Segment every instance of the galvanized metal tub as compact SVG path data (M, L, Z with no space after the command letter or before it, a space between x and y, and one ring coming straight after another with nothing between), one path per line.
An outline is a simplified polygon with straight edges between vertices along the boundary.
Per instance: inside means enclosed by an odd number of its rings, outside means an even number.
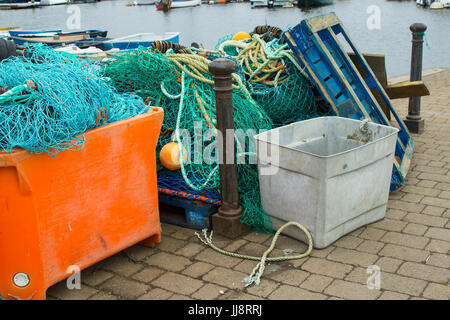
M275 231L287 221L296 221L305 226L311 233L315 248L325 248L342 236L362 226L384 218L386 210L393 167L395 146L398 132L397 128L340 117L322 117L294 123L255 135L258 152L258 167L262 205L269 214ZM296 230L286 229L285 234L306 242L305 236Z

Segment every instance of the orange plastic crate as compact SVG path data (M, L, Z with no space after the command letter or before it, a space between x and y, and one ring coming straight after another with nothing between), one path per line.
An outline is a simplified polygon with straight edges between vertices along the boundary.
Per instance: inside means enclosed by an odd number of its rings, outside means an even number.
M45 293L48 287L70 276L68 268L75 265L82 270L99 261L139 242L151 246L161 240L161 229L159 220L155 150L163 118L163 109L155 107L147 113L85 132L86 143L81 151L63 151L54 158L46 154L32 154L24 149L9 153L0 153L0 296L9 299L45 299ZM26 273L30 283L24 287L17 286L13 280L17 273Z

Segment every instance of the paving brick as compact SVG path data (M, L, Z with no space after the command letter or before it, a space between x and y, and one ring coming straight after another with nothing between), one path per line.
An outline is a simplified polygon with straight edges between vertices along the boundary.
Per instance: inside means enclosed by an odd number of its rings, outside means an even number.
M275 273L270 277L273 279L282 283L297 286L301 284L309 275L309 273L301 270L291 269L292 270L288 270L280 272Z
M450 191L442 191L438 196L439 198L450 199Z
M266 298L279 287L279 284L276 282L265 278L261 280L260 284L257 286L251 286L247 288L247 293L257 296L263 297Z
M171 291L175 293L186 295L190 295L204 285L204 282L193 278L171 272L167 272L162 275L152 282L152 285L167 290Z
M406 193L402 198L401 200L404 201L416 203L420 203L420 202L424 197L424 195L412 193Z
M432 239L425 249L430 251L444 253L448 253L450 250L450 242L440 240Z
M440 284L430 283L425 290L423 294L423 296L430 299L441 300L450 300L450 287L446 285Z
M171 271L179 271L183 270L192 263L190 260L184 257L164 252L160 252L146 259L145 261L148 265Z
M344 280L354 282L361 284L366 285L369 277L372 274L367 272L368 269L366 268L356 267L346 276Z
M356 250L364 252L373 254L377 254L383 247L385 244L381 242L377 241L369 240L364 240L356 249Z
M450 199L446 199L433 197L424 197L421 201L422 204L430 205L445 208L449 208L450 206Z
M401 233L393 232L387 232L380 241L393 244L409 247L415 248L422 249L427 245L430 240L428 238L419 236L405 234Z
M254 242L261 243L265 242L268 238L269 239L273 237L273 234L257 232L251 232L244 236L243 239Z
M186 257L192 257L199 253L200 252L205 249L205 246L199 244L191 243L187 243L186 245L175 252L176 254L185 256Z
M152 248L140 245L135 245L131 247L130 247L125 250L124 251L125 255L131 260L135 262L139 262L142 261L149 256L157 252L156 248Z
M326 248L320 249L313 249L310 254L311 257L322 258L326 258L324 257L328 256L336 247L332 245Z
M352 282L340 280L335 280L325 289L324 293L334 296L340 297L345 299L358 300L372 300L376 298L381 295L381 291L374 289L369 289L367 286Z
M175 294L171 296L168 300L193 300L193 299L189 297L184 295Z
M51 287L47 290L47 294L52 296L58 299L67 300L86 300L98 292L99 291L86 285L81 285L81 289L68 289L66 282L66 280L64 280Z
M288 285L282 285L269 296L268 298L272 300L323 300L327 297L323 294L312 292L307 290L292 286Z
M397 209L409 212L413 212L418 213L422 211L425 206L425 205L406 201L398 200L389 200L387 206L390 209Z
M404 233L421 236L424 235L428 227L420 224L413 223L409 223L403 230L402 232Z
M430 215L435 216L442 216L442 215L445 210L445 208L432 206L428 205L430 206L426 206L424 210L423 209L422 214Z
M403 219L406 221L415 223L428 226L438 227L442 227L446 224L447 219L440 217L423 214L420 214L410 213Z
M403 260L417 262L423 262L427 258L429 254L427 251L401 246L391 244L387 244L379 253L380 256L386 256L396 258Z
M133 279L147 283L149 283L157 277L161 275L164 271L160 269L153 267L145 267L145 268L136 274L132 276Z
M244 239L236 239L223 249L231 252L235 252L236 251L244 245L248 243L248 241Z
M408 295L390 291L384 291L380 297L377 299L382 300L408 300L409 298L409 296Z
M162 241L158 244L156 244L155 249L157 249L168 252L173 253L178 250L184 247L186 243L186 241L167 236L162 239Z
M433 228L429 228L425 235L426 236L432 238L441 240L446 241L450 241L450 229L441 228L437 228L431 227Z
M118 274L126 277L131 275L137 272L144 267L140 264L134 263L123 254L119 253L103 261L102 266L103 269L114 272Z
M158 288L154 288L156 289L153 289L138 298L137 300L166 300L173 295L173 293L163 289Z
M369 240L373 240L375 241L381 239L382 237L386 232L386 231L371 227L367 227L359 236L361 238Z
M101 270L94 270L90 271L90 270L86 272L82 270L80 276L82 283L95 287L108 279L114 276L114 275L109 272Z
M231 268L235 266L243 260L238 258L227 256L226 256L212 249L206 249L200 253L194 258L198 260L218 266L221 266Z
M427 282L422 280L402 276L381 271L381 289L402 293L407 294L413 296L420 296L427 284Z
M443 268L450 269L450 255L448 254L446 254L432 253L428 259L426 260L426 264L435 266Z
M193 294L192 293L192 298L200 300L210 300L215 299L224 294L228 290L224 287L215 285L216 284L206 284Z
M380 229L388 231L393 231L400 232L407 224L407 222L394 220L386 218L382 220L371 224L370 225L371 227Z
M447 283L450 279L450 270L447 268L441 268L433 266L410 262L405 262L400 268L397 272L399 274L419 279L441 283Z
M165 223L161 223L162 234L164 237L173 233L180 229L180 227L172 224Z
M334 244L339 247L350 249L355 249L363 240L359 238L352 236L348 236L348 235L341 238L337 241Z
M245 293L246 292L232 290L228 290L225 294L218 297L218 299L223 300L233 300L237 301L256 300L261 300L265 299L263 298Z
M420 179L424 179L433 181L438 182L442 182L447 184L450 183L450 176L438 174L430 173L422 173L417 177Z
M417 185L417 187L426 188L434 188L437 184L437 182L429 180L420 180L420 181Z
M439 183L434 187L437 189L445 191L450 191L450 182L445 183L445 182L443 183Z
M331 254L327 256L327 259L330 260L353 265L366 267L373 264L378 258L376 255L347 249L341 248L336 248Z
M407 212L402 210L394 209L388 209L386 213L386 218L396 220L401 220L405 215L406 217Z
M90 297L89 298L88 300L100 300L104 301L109 300L118 300L118 297L115 296L111 294L100 291L100 292L97 293Z
M187 228L180 228L175 232L170 235L170 236L177 239L182 240L197 239L198 242L198 240L194 230Z
M150 288L149 286L136 281L125 278L121 276L114 276L113 278L109 279L103 283L99 286L102 290L116 296L119 296L126 299L135 299L140 296L147 292Z
M325 260L317 258L309 258L301 267L302 269L311 272L309 273L319 274L327 276L334 278L338 278L342 279L352 270L352 266Z
M328 277L320 275L313 274L306 279L306 280L301 283L300 287L306 289L310 291L318 292L322 292L333 280L333 278Z
M226 268L221 267L217 267L206 274L202 278L202 280L210 282L232 289L243 288L243 279L249 275L244 273Z
M207 263L201 262L195 262L195 263L186 268L182 273L188 276L195 278L197 278L205 274L214 268L215 266L212 265Z

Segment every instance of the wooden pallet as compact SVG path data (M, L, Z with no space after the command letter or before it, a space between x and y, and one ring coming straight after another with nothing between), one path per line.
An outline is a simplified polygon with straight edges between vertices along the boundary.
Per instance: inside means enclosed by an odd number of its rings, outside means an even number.
M196 229L212 229L212 215L218 211L219 205L214 204L210 204L197 200L186 199L181 197L168 195L163 193L159 193L159 204L160 218L161 222L173 224Z
M359 120L366 118L373 122L385 125L390 125L389 121L376 99L371 91L376 91L388 107L397 122L400 129L396 146L393 171L390 190L395 190L404 184L404 180L409 169L412 156L414 143L405 125L393 107L388 96L364 58L358 50L336 15L330 14L304 20L299 24L285 33L287 41L299 63L304 68L324 99L330 104L331 112L338 116L351 118ZM355 57L359 64L363 66L366 74L364 79L347 53L349 49L353 50ZM344 49L340 39L349 47Z

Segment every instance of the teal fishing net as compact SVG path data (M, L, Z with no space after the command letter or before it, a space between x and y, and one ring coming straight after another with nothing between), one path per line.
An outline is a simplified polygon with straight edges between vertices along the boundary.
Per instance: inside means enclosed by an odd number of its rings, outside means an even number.
M30 45L25 51L24 56L7 58L0 63L0 87L6 92L0 95L0 151L9 152L18 147L29 150L34 153L46 153L54 155L63 150L78 150L83 147L84 141L83 133L90 129L147 112L148 108L139 96L132 94L118 94L116 89L107 83L106 79L99 74L100 65L87 60L80 59L72 55L56 51L44 45Z
M209 60L198 55L188 54L161 53L152 49L140 48L119 56L105 66L103 73L105 77L109 77L119 92L136 93L153 105L164 108L165 118L157 149L157 155L167 142L177 141L182 155L186 154L186 161L182 161L180 170L170 171L159 165L158 177L159 181L164 181L164 186L170 188L170 181L179 186L181 176L183 180L183 192L191 191L197 193L204 191L206 195L214 194L211 190L219 190L219 169L217 147L215 143L216 110L212 76L208 71ZM242 78L235 73L234 79L233 102L235 129L243 133L237 139L236 156L241 160L238 166L240 201L244 211L242 221L258 230L267 231L271 230L270 220L261 207L260 200L255 148L248 136L273 127L272 121L252 98L248 91ZM249 161L251 156L253 161Z

